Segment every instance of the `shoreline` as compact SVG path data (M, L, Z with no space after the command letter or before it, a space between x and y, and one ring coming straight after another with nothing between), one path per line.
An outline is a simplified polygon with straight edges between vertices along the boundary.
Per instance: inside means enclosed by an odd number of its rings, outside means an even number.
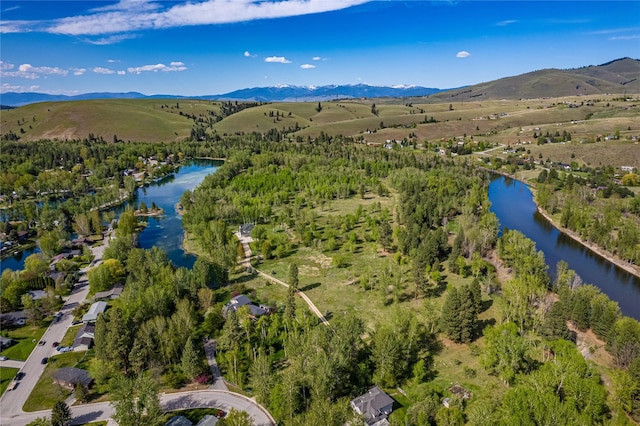
M616 255L594 244L588 242L583 239L578 234L571 230L563 227L561 225L557 224L549 213L537 204L535 197L531 197L534 203L538 212L557 230L580 244L597 255L638 278L640 278L640 267L629 263L620 258ZM533 189L529 183L522 179L502 171L491 170L483 168L486 171L504 176L522 183L527 186L531 191Z

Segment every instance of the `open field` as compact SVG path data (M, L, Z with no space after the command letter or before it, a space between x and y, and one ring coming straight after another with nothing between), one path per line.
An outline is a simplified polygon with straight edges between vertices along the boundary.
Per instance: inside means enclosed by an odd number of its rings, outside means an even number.
M592 98L581 96L511 100L474 100L454 98L436 102L429 97L417 99L364 99L320 102L320 111L317 102L281 102L255 105L229 115L222 114L222 102L181 99L115 99L34 104L0 112L2 133L12 132L22 140L53 139L82 139L91 134L110 142L116 139L127 141L173 141L189 139L193 127L203 127L208 135L267 134L275 128L283 139L293 141L316 137L323 133L330 136L343 135L362 143L383 144L389 140L408 141L419 147L436 144L446 144L449 139L470 138L477 143L509 145L531 141L530 151L536 155L549 149L554 156L557 145L536 147L534 135L570 132L574 144L595 142L599 135L603 140L607 135L620 134L619 144L586 144L584 148L574 148L577 159L594 165L600 163L617 165L619 158L629 159L638 168L637 150L623 144L639 136L640 103L635 100L623 100L623 95L610 94ZM565 161L565 154L557 152L558 161ZM640 98L636 95L627 95L627 99Z

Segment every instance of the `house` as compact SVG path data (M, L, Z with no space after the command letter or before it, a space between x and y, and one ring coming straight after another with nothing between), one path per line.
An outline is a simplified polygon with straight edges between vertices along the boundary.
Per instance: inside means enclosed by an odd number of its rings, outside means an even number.
M206 415L195 425L198 426L214 426L218 423L218 418L212 415Z
M27 293L34 299L32 300L40 300L46 298L47 294L45 290L32 290Z
M248 307L253 317L258 317L263 315L269 312L270 308L264 305L259 305L254 304L246 295L242 294L232 298L223 308L222 314L226 317L228 313L232 310L236 313L240 307L246 306Z
M93 340L95 336L95 325L93 324L85 323L78 331L75 338L72 346L74 351L86 351L90 349L93 344Z
M83 316L82 321L86 323L89 322L96 321L99 314L103 313L106 309L107 303L103 301L99 301L92 304L88 312Z
M349 403L355 412L363 416L365 420L365 424L369 426L381 426L388 425L387 417L393 410L393 406L394 400L377 386L375 386L366 393L356 398Z
M172 417L169 421L165 423L165 426L193 426L193 424L190 420L185 417L181 415L177 415L177 416Z
M254 226L253 224L243 224L239 226L239 231L241 238L244 238L249 237Z
M79 383L85 387L89 387L93 381L87 370L71 367L64 367L59 369L53 373L53 382L66 388L71 390Z
M117 282L110 290L101 292L97 292L94 296L94 300L98 300L117 299L119 298L123 290L123 284Z

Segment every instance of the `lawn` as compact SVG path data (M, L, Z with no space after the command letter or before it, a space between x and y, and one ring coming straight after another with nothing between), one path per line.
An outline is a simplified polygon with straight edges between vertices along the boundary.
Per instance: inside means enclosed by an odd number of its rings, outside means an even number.
M5 330L2 332L3 336L13 339L16 343L0 353L2 355L6 356L10 359L25 361L26 360L41 338L49 325L47 322L45 326L34 326L28 325L12 330Z
M0 396L4 393L9 384L14 378L16 374L19 370L15 368L4 367L0 367Z
M51 409L56 401L67 398L71 392L59 385L53 383L53 375L55 371L63 367L82 367L78 364L85 360L86 352L69 352L63 354L57 355L50 358L44 372L24 405L23 410L28 412L47 409Z

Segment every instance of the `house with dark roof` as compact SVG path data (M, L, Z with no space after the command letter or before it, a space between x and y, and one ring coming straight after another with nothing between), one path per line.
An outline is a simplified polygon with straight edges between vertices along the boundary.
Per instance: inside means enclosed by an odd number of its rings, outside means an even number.
M53 382L64 387L69 389L73 389L76 384L81 384L85 387L89 387L93 381L87 370L80 369L72 367L64 367L59 369L53 373Z
M366 393L352 400L350 404L353 410L358 414L364 416L365 424L369 426L384 426L389 425L387 417L393 410L393 406L394 400L377 386L375 386Z
M190 420L185 417L181 415L173 416L170 420L165 423L165 426L193 426L193 424Z
M242 306L247 306L250 311L252 317L256 318L265 314L269 312L270 308L266 305L262 305L258 306L251 301L247 295L241 294L231 299L223 308L222 314L226 317L231 310L237 312Z
M119 298L123 290L123 283L117 283L109 290L95 293L94 300L98 301L99 300L111 300Z
M75 338L72 346L74 351L85 351L90 349L93 344L93 340L95 336L95 325L93 324L85 323L78 331Z

